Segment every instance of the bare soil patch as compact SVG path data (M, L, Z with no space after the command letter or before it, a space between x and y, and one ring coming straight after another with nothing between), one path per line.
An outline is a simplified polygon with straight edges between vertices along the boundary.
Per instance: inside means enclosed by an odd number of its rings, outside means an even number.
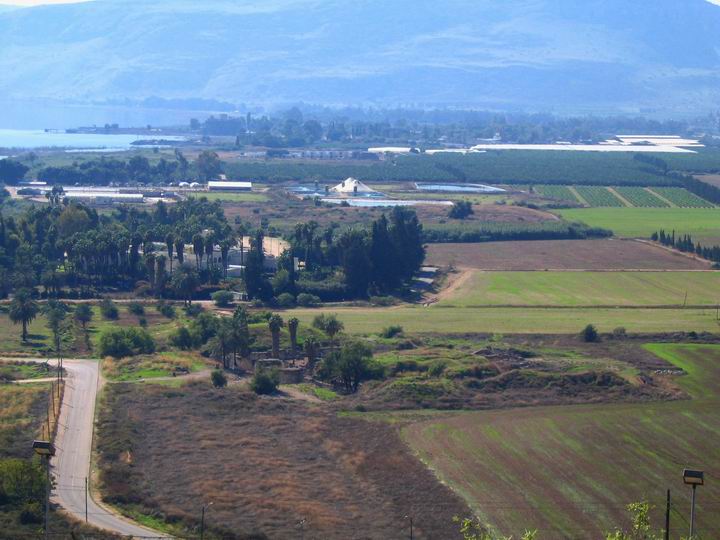
M427 264L442 266L452 265L459 267L502 271L566 270L709 270L709 264L678 253L665 250L653 245L628 240L605 239L601 240L565 240L494 242L471 244L429 244L427 251Z
M206 518L209 527L224 538L299 538L298 522L305 518L305 539L399 538L408 536L406 515L413 516L416 538L454 538L458 534L451 516L469 514L467 507L411 454L392 425L339 416L325 408L282 398L261 398L233 386L218 391L205 383L192 383L178 390L154 385L117 384L107 389L107 400L100 416L98 446L106 499L115 504L130 505L192 529L198 525L200 504L211 500L215 503ZM132 454L132 463L122 457Z
M720 174L706 174L704 175L695 175L696 178L701 181L715 186L720 187Z

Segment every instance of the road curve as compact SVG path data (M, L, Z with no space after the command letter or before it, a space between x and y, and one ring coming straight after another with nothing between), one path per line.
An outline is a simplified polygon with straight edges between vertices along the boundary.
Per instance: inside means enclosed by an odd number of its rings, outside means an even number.
M56 440L57 454L51 461L51 469L55 483L52 499L78 520L84 521L86 509L85 482L90 475L95 406L99 382L99 367L97 361L89 360L65 359L62 364L68 374L65 387ZM114 513L88 495L87 502L87 511L88 523L96 527L119 535L137 538L172 538L139 525Z

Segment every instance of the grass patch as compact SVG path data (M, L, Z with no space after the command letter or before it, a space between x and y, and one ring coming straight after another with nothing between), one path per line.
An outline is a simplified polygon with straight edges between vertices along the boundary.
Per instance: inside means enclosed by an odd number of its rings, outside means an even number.
M568 221L579 221L594 227L600 227L612 230L617 236L649 238L653 233L662 229L669 231L675 230L682 234L689 234L696 239L711 238L716 238L720 236L720 209L716 208L618 208L567 209L555 211Z
M720 272L476 272L452 297L442 301L439 305L459 307L498 305L586 306L591 305L624 306L684 305L717 305L718 297L716 291L720 289Z
M171 351L161 353L116 359L108 358L103 361L103 374L109 379L115 381L133 381L141 379L149 379L161 377L171 377L174 373L179 374L195 372L206 368L207 366L200 356L194 353L188 352Z
M307 383L297 384L297 388L303 392L316 397L324 401L332 401L338 398L338 393L328 388L320 387Z

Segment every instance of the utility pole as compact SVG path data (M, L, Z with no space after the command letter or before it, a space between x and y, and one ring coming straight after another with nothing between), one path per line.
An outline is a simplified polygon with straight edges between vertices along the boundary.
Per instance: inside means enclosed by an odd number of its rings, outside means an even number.
M50 480L50 457L49 455L45 457L46 469L46 490L45 507L44 532L45 536L45 540L48 540L49 536L49 510L50 488L51 485Z
M88 523L88 479L86 476L85 481L85 522Z
M669 540L670 536L670 521L671 495L670 489L667 489L666 500L665 524L664 540Z
M200 539L200 540L204 540L204 525L205 515L206 509L213 505L213 501L209 503L202 506L201 518Z
M695 516L695 509L696 493L696 489L697 485L693 483L692 488L691 514L690 525L690 533L689 540L694 540Z
M410 528L410 537L409 535L410 540L413 540L414 536L413 525L413 517L409 515L406 515L405 518L409 520Z

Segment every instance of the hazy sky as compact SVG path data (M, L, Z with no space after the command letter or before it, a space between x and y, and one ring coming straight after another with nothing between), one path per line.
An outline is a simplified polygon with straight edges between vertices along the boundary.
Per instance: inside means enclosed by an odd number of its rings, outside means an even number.
M6 4L24 6L32 6L48 4L52 4L75 3L89 1L91 0L0 0L0 4Z

